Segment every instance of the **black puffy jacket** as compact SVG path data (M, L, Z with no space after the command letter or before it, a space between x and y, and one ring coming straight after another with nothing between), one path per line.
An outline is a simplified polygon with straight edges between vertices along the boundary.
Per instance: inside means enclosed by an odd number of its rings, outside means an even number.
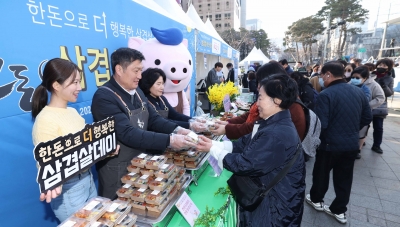
M262 120L255 122L260 124L258 129L253 138L251 133L238 139L237 141L233 142L233 148L232 153L226 155L223 161L224 168L238 175L244 176L259 177L264 185L268 185L272 180L284 167L291 159L295 154L297 146L301 142L291 118L289 110L285 110L275 114L266 120ZM302 218L305 194L305 166L303 153L301 153L285 177L271 189L260 205L252 212L246 211L240 208L240 226L252 227L269 226L300 226Z
M318 149L331 152L336 152L359 151L359 130L363 127L369 124L372 120L371 108L364 92L359 87L346 83L345 79L341 79L330 82L329 86L319 93L316 104L315 112L321 122L321 133L320 135L321 143Z

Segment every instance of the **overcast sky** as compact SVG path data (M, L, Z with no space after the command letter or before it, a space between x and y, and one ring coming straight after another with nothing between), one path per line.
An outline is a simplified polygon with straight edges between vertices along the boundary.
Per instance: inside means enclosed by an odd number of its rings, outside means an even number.
M292 23L300 19L316 14L325 4L325 0L314 0L310 1L292 0L275 0L269 1L261 0L247 0L247 19L255 19L253 18L261 19L262 23L262 27L267 33L269 38L275 39L278 38L283 38L285 32ZM377 27L383 27L382 22L388 20L389 9L390 7L390 19L400 17L400 0L361 0L361 3L365 9L369 10L369 18L368 25L369 29L372 29L377 18L379 3L380 7Z

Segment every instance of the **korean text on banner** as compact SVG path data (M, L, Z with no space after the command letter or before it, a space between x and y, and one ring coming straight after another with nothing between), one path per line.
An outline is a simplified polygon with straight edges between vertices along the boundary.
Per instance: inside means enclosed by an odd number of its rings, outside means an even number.
M84 128L77 133L59 137L53 140L38 144L34 149L34 157L39 166L37 178L37 182L42 193L55 188L59 186L76 175L85 171L97 162L105 158L111 153L115 152L117 143L116 140L116 134L114 128L114 116L92 124L86 124Z

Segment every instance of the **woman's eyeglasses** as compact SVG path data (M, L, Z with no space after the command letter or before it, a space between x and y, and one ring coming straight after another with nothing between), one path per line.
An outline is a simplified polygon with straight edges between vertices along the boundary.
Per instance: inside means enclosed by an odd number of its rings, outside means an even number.
M351 79L357 79L358 80L362 78L358 77L351 77Z

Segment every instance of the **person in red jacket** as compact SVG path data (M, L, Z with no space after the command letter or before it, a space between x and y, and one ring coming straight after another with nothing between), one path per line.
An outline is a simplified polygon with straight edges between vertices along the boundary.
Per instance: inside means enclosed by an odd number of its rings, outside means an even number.
M254 122L261 119L259 116L257 105L253 103L249 111L243 115L230 119L227 121L218 121L216 125L216 129L211 132L215 135L221 135L225 134L227 138L232 140L237 139L243 136L252 132L254 124ZM295 126L301 140L305 139L306 133L306 121L304 111L301 105L297 103L293 103L289 108L292 120ZM277 61L271 61L267 63L260 67L256 74L257 81L261 81L266 78L274 74L282 73L286 74L285 70Z

